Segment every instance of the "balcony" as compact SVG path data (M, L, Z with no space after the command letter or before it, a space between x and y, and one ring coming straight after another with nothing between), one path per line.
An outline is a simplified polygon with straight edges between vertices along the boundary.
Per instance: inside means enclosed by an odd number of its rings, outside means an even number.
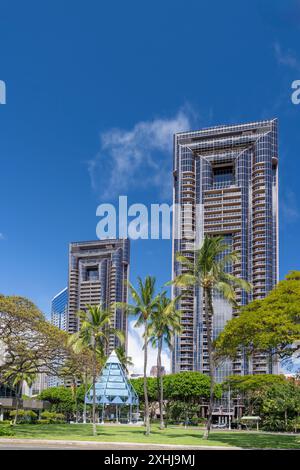
M265 193L266 188L265 185L261 185L253 189L253 193L254 197L257 193Z
M265 185L265 178L263 177L256 177L254 180L253 184L253 188L254 188L259 185Z

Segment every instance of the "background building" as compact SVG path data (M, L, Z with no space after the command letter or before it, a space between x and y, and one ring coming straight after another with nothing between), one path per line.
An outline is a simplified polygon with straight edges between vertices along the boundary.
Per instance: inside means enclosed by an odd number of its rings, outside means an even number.
M67 327L68 300L68 289L67 287L54 296L51 302L51 324L55 326L61 330L66 331ZM62 385L64 384L64 380L58 377L54 376L47 376L47 386L52 387Z
M51 324L62 330L66 331L67 323L68 301L68 288L66 287L55 296L53 298L51 302Z
M127 302L127 286L125 281L128 281L129 263L129 240L126 239L122 240L107 240L70 243L69 252L69 299L68 308L67 329L69 333L73 333L77 331L79 326L78 322L77 311L86 309L87 305L100 305L104 308L108 308L113 302ZM113 324L112 326L125 332L127 339L127 317L121 309L115 309ZM110 337L109 353L118 345L118 340L114 337Z
M237 290L237 300L240 305L245 305L249 300L262 298L271 290L278 280L278 179L277 120L271 120L239 125L213 127L194 132L177 133L174 138L174 203L185 205L186 211L175 210L173 233L173 277L182 271L182 266L175 261L175 253L180 252L194 261L194 246L199 247L205 235L223 235L228 245L240 254L240 262L228 267L229 271L253 284L253 291L249 294ZM180 307L183 313L182 319L183 333L176 337L172 357L172 371L197 370L208 373L206 332L201 291L197 287L193 293L185 293L180 302ZM264 355L256 355L250 362L241 355L235 363L227 362L216 370L216 379L220 381L229 374L262 373L276 373L276 365ZM215 338L234 313L230 305L220 296L214 295L215 316L213 322L213 334Z
M150 376L155 377L157 377L158 368L159 367L155 365L151 367L150 372ZM166 371L164 366L162 366L160 367L161 375L166 375Z
M28 386L26 382L23 383L22 392L22 394L27 396L30 397L39 395L41 392L49 386L53 386L58 384L55 383L54 385L49 385L49 377L44 373L39 373L31 387Z

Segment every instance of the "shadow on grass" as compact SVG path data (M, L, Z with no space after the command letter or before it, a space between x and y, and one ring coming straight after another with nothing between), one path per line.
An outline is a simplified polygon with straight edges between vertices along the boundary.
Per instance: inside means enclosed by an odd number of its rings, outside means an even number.
M92 435L92 424L82 425L30 425L26 425L18 425L15 429L17 438L48 439L84 440L133 442L171 444L202 445L206 443L202 441L202 431L170 429L163 430L153 427L150 436L145 436L145 432L144 427L112 426L97 426L97 437ZM216 445L221 443L209 442L208 445Z
M292 435L274 434L250 432L232 432L234 433L226 432L211 432L211 439L216 440L220 442L225 443L231 446L235 446L245 448L276 448L283 449L287 448L292 449L300 449L300 435Z
M170 428L163 430L153 427L149 437L144 436L144 427L112 426L97 426L97 437L92 437L92 424L68 425L53 425L17 425L15 429L16 433L15 438L49 439L84 440L134 442L151 443L192 445L218 445L231 446L245 448L255 448L300 449L300 435L291 435L245 432L212 431L208 441L202 440L203 430Z

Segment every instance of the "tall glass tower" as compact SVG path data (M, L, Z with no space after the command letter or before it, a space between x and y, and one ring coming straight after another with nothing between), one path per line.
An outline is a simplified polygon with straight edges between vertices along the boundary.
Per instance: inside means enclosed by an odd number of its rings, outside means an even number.
M229 246L240 254L240 261L228 268L233 274L251 282L254 288L250 294L237 290L237 301L242 306L254 299L261 299L272 289L278 280L278 170L277 121L275 119L246 124L214 127L192 132L177 133L174 137L174 199L175 207L173 231L173 277L179 274L183 268L175 259L175 253L180 252L194 261L194 248L200 246L205 235L222 235ZM172 372L191 370L208 372L206 330L204 318L202 292L198 287L192 292L184 292L180 302L183 332L174 339L174 350L172 354ZM277 365L264 354L257 354L247 361L242 354L234 363L226 362L215 371L217 381L222 381L224 377L230 374L246 374L277 373ZM217 336L227 322L235 313L232 308L222 297L214 294L214 303L213 336ZM173 295L179 293L174 288Z
M67 322L67 329L70 334L78 331L79 323L77 312L86 309L88 305L101 305L103 309L108 309L113 304L117 302L127 302L127 284L129 271L130 243L128 239L108 239L92 241L71 243L69 249L69 298ZM112 326L124 332L127 339L127 316L121 308L114 308L113 322ZM109 354L118 344L118 340L112 335L108 348Z

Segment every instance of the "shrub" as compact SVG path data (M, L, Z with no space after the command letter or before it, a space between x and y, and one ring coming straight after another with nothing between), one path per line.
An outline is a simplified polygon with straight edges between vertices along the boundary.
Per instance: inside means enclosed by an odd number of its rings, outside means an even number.
M55 424L53 423L60 424L61 424L65 422L65 418L64 414L60 413L53 412L47 411L45 411L41 413L41 418L43 418L39 421L44 420L48 420L50 424Z
M7 425L0 425L0 436L14 436L15 434L14 430L9 426Z
M263 422L262 429L268 431L274 431L276 432L287 431L286 426L286 424L283 418L275 415L269 415L264 418Z
M34 422L37 418L38 417L36 413L34 411L30 410L19 410L18 413L17 422L20 423L28 423ZM13 419L16 415L17 411L15 410L11 411L9 414Z

